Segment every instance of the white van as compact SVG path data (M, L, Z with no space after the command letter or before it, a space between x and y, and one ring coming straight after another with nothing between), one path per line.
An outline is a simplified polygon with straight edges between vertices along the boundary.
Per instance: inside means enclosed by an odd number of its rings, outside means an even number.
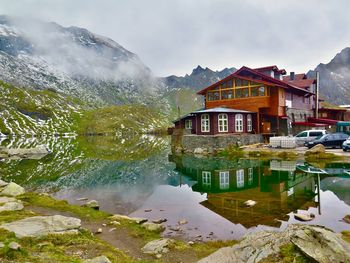
M313 140L322 135L326 134L326 130L307 130L301 132L296 135L295 136L295 140L297 145L299 146L303 146L305 142L308 142Z

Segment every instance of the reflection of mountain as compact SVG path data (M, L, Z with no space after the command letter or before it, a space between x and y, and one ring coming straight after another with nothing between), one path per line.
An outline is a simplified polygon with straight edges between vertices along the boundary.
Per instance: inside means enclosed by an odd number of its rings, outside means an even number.
M322 178L320 186L323 191L329 190L333 192L339 199L343 201L347 204L350 205L350 190L349 192L350 186L350 177L346 178L332 177L328 177L323 179Z
M176 169L184 174L189 176L198 182L192 188L194 191L207 193L207 200L201 203L204 206L227 219L236 224L241 224L247 228L259 225L265 225L279 227L281 223L277 220L287 221L289 213L298 209L303 209L307 210L310 207L317 207L318 205L314 200L317 180L311 175L296 170L296 163L288 161L260 161L256 159L240 159L232 161L228 161L221 159L201 159L189 156L175 157L172 159L176 164ZM243 203L248 200L253 200L257 202L255 206L248 208Z

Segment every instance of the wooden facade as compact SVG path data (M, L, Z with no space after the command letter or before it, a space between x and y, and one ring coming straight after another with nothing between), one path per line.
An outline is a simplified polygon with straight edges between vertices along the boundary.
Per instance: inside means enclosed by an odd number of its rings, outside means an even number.
M176 128L182 128L193 134L206 135L237 133L289 134L289 128L293 122L298 122L302 121L307 122L309 117L314 117L315 99L314 89L315 83L315 79L308 79L305 74L300 74L283 77L286 71L275 66L270 66L256 69L252 69L247 67L243 67L236 72L200 91L197 94L204 96L205 108L209 112L197 111L185 116L181 119L175 122ZM237 114L243 114L243 123L248 124L248 114L252 120L252 128L248 128L245 124L243 130L235 130ZM220 116L226 111L219 109L231 109L233 112L227 112L228 116L228 129L224 131L220 130L219 123ZM202 115L207 113L211 126L208 131L203 131L202 126L203 122ZM192 122L191 128L185 127L187 123Z

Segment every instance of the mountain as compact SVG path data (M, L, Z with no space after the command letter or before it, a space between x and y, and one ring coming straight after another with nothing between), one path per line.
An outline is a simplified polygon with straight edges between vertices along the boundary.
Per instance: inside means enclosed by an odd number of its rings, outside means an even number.
M152 95L157 83L150 69L144 65L137 55L127 50L117 43L110 39L93 33L85 29L76 27L63 27L55 23L48 23L30 19L16 18L5 16L0 16L0 79L17 86L29 87L37 90L41 90L50 88L63 93L88 101L100 104L117 104L142 102L143 95Z
M214 71L208 68L203 68L198 65L192 72L189 76L187 73L184 77L179 77L174 75L159 79L168 87L168 89L188 88L193 89L197 91L202 89L224 78L233 73L238 69L234 68L226 68L220 71Z
M320 93L325 99L333 104L350 104L350 47L345 48L339 53L327 64L320 63L313 71L309 71L308 74L310 76L315 76L315 71L319 71L320 75Z

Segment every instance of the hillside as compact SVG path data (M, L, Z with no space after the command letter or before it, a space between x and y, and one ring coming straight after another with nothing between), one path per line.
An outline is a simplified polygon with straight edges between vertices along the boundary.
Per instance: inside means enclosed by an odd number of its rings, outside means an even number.
M44 90L38 91L30 89L20 88L14 86L0 81L0 135L50 135L75 132L75 125L77 120L81 118L82 113L86 105L78 100L58 93L50 90Z
M321 63L314 70L309 72L308 75L314 76L316 71L320 71L320 93L325 99L333 104L350 104L350 47L345 48L332 59L329 63L325 64Z
M50 88L75 97L85 101L89 101L99 105L143 102L143 96L151 96L157 85L149 68L144 65L137 55L129 51L111 39L95 34L85 29L76 27L63 27L55 23L48 23L30 19L25 19L0 16L0 80L19 86L28 87L38 90Z

